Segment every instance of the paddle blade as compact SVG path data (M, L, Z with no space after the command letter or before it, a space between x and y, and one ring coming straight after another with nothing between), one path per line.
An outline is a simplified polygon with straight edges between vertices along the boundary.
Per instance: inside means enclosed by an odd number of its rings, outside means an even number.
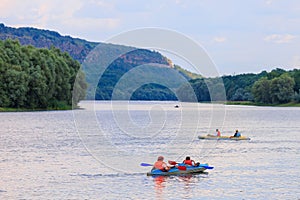
M206 169L213 169L215 167L209 166L200 166L203 167Z
M169 160L168 163L171 165L176 165L177 163L177 162Z
M153 166L153 164L143 163L141 163L140 166Z

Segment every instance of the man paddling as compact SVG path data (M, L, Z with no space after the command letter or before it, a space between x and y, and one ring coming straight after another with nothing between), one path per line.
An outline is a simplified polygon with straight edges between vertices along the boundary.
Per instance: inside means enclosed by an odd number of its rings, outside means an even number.
M237 137L241 137L241 135L239 131L237 129L234 135L235 136L230 136L230 138Z
M167 165L163 160L164 160L164 157L163 156L159 156L157 160L154 164L152 170L157 169L162 170L160 171L165 171L165 172L170 170L170 167L168 166Z

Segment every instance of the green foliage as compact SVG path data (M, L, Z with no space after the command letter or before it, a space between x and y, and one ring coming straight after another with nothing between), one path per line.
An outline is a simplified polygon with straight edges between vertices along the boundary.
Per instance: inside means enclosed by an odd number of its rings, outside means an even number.
M132 95L130 99L131 100L158 100L162 101L167 100L177 100L177 98L175 94L169 89L166 87L162 86L158 84L155 84L151 83L153 84L148 84L144 85L135 91Z
M202 79L197 79L191 80L187 83L183 85L179 88L177 92L180 100L183 101L191 102L198 101L204 101L206 102L211 100L211 99L207 84L206 83L204 78L200 78ZM192 90L190 88L191 86Z
M300 103L300 90L297 92L295 92L294 97L294 101L298 103Z
M298 92L300 89L300 70L296 69L294 69L291 74L294 79L295 82L294 91Z
M293 78L292 78L287 74L283 74L279 77L275 78L271 80L270 90L272 99L272 103L277 104L287 103L291 101L294 93L294 90L293 90L295 83Z
M272 103L272 100L270 92L270 88L271 82L265 77L262 78L256 82L255 83L252 88L252 92L254 97L255 102L261 103L265 103L267 104Z
M95 97L91 96L91 92L88 97L89 99L106 100L117 99L128 100L129 98L137 100L172 100L176 99L170 89L175 88L178 88L182 82L182 80L177 80L174 69L170 67L167 61L160 53L143 49L136 49L120 56L109 65L105 70L98 82ZM126 81L127 88L122 88L122 86L117 87L117 85L124 76L127 76ZM168 89L162 87L161 83L167 83ZM92 70L91 65L88 71ZM147 84L147 81L154 84ZM134 88L137 84L139 88ZM132 97L128 96L132 94Z
M222 77L223 79L226 92L227 100L232 101L249 101L253 100L251 89L254 83L262 77L266 76L268 74L265 72L263 72L259 74L244 74L233 76L224 76Z
M271 76L276 78L269 80L265 77L256 82L253 86L252 91L254 96L255 102L267 104L278 104L287 103L291 101L293 97L294 93L294 90L293 90L295 83L294 79L291 77L286 73L279 76L280 77L275 76Z
M269 73L265 71L258 74L244 74L233 76L224 76L222 77L226 94L226 99L229 101L242 101L246 102L253 101L257 104L262 105L277 104L281 104L293 101L299 102L300 96L299 92L300 80L300 70L287 71L277 68ZM192 101L193 97L190 91L188 91L189 86L193 88L193 92L197 97L197 101L225 101L222 98L222 89L223 85L216 81L219 78L204 78L200 79L190 80L188 84L183 85L178 91L181 100L186 101Z
M39 109L65 107L72 104L72 90L76 75L80 67L80 64L72 59L68 54L62 52L54 47L49 50L45 49L38 49L31 46L21 46L18 41L7 40L5 41L0 41L0 107L18 108ZM80 87L81 95L76 99L75 104L84 97L84 91L86 88L86 84L84 81L84 76L81 76L82 79ZM79 72L80 75L83 72Z
M61 91L70 89L68 85L60 84L65 80L64 77L72 76L71 81L73 84L77 70L74 70L75 61L68 58L69 55L83 64L83 70L85 75L80 72L78 74L82 81L86 75L86 80L89 85L87 92L87 99L111 99L111 95L115 85L122 76L127 72L137 66L149 63L153 63L162 64L171 68L171 61L156 51L143 50L121 45L110 44L91 42L67 36L62 36L56 32L32 28L15 28L7 27L3 24L0 24L0 40L5 40L9 38L18 40L23 45L33 45L22 50L27 56L33 56L33 60L41 55L43 62L40 66L42 70L49 70L43 74L46 76L48 89L48 93L44 89L42 84L39 91L33 89L29 92L38 94L34 94L40 97L43 93L51 94L55 94L55 99L69 99L70 93L62 93ZM16 59L10 56L19 49L14 49L6 54L7 58L11 58L11 64L26 66L26 68L30 68L31 61ZM148 87L142 87L137 94L141 94L141 99L148 95L156 99L161 95L158 91L162 92L161 88L154 84L150 87L152 92L153 87L157 87L156 98L153 93L148 93ZM82 88L86 87L84 82L77 81L74 87L75 91L73 95L75 103L85 95L82 91L75 88ZM199 75L195 74L176 66L174 69L184 77L188 79L199 77ZM39 52L40 55L32 55L32 46L42 48L50 49L51 54L45 49ZM52 53L59 55L64 58L65 64L62 64L59 59L53 61ZM106 68L106 64L111 66L104 72L103 76L99 78L99 68ZM97 57L92 57L97 62L89 62L89 56L96 51ZM121 55L119 59L114 60L115 58L108 63L104 63L114 55ZM166 77L177 83L179 82L170 75ZM38 84L42 77L36 77L40 79L30 84ZM163 93L167 92L169 96L173 98L172 94L163 90ZM43 69L43 65L49 66L49 68ZM54 85L60 85L54 91ZM122 96L122 91L115 91ZM56 78L56 74L64 74ZM44 100L38 103L44 105ZM3 97L2 101L9 101ZM61 52L68 52L69 54L65 54ZM124 55L124 52L130 52ZM140 93L144 90L144 94ZM70 66L67 68L65 65ZM35 73L33 76L37 76ZM138 77L133 78L138 79Z

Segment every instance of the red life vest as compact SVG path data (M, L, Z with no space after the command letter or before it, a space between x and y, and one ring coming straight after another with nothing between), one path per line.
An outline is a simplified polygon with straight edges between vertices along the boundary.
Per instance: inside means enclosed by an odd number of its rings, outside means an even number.
M184 160L184 164L191 165L192 166L193 165L192 160Z

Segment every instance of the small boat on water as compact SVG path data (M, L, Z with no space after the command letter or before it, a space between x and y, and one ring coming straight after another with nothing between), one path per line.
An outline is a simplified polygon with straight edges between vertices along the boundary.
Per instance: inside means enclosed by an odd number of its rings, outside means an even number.
M242 136L238 137L226 136L198 136L199 139L214 140L250 140L250 138L248 137Z
M191 166L183 164L180 164L176 167L172 168L168 171L165 171L167 172L157 169L152 170L146 174L148 175L146 176L153 176L158 175L163 176L178 175L195 174L203 173L206 169L213 169L213 167L209 166L207 165L209 164L201 164L198 166Z

